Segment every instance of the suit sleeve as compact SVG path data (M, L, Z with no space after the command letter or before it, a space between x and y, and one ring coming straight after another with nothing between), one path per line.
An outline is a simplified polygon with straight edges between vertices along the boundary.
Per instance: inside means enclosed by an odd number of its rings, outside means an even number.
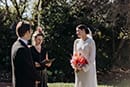
M36 72L36 67L35 69L34 64L32 60L31 55L28 49L24 48L20 48L18 51L17 55L19 59L15 60L17 61L17 65L20 66L21 70L20 68L21 73L28 77L28 79L35 80L33 81L38 80L39 80L40 82L41 78L37 71Z

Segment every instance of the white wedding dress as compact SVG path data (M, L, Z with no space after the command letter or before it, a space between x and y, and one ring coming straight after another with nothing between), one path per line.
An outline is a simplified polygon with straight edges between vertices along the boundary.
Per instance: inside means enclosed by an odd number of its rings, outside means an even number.
M95 54L96 52L95 43L93 39L89 37L88 38L88 39L84 41L81 39L76 39L74 43L74 50L73 54L74 53L80 52L85 58L87 58L89 64L83 68L86 70L82 71L84 70L77 72L75 72L75 87L97 87L97 83L96 70ZM72 67L75 67L72 65L71 63Z

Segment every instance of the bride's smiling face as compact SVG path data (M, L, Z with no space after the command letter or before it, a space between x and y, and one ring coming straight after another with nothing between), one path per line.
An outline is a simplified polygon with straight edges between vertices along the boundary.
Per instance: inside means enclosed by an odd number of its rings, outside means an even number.
M79 38L84 37L82 36L86 35L85 30L83 29L76 28L76 33Z

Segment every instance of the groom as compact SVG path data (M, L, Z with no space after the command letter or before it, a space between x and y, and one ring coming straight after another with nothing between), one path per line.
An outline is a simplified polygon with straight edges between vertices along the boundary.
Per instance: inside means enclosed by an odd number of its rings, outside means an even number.
M29 40L30 40L32 32L31 26L29 22L25 21L21 21L23 22L18 22L17 26L16 27L16 33L18 37L18 39L14 43L12 47L11 53L11 57L12 71L12 77L13 87L35 87L35 84L38 84L40 82L41 78L39 74L37 72L33 64L33 63L30 51L27 45L28 41Z

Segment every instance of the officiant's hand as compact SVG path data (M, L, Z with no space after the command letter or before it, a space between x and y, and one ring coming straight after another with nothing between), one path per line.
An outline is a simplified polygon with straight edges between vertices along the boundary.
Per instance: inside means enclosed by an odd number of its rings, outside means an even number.
M48 67L50 67L52 64L52 62L51 62L44 64Z
M35 67L41 67L41 65L37 62L35 62Z

